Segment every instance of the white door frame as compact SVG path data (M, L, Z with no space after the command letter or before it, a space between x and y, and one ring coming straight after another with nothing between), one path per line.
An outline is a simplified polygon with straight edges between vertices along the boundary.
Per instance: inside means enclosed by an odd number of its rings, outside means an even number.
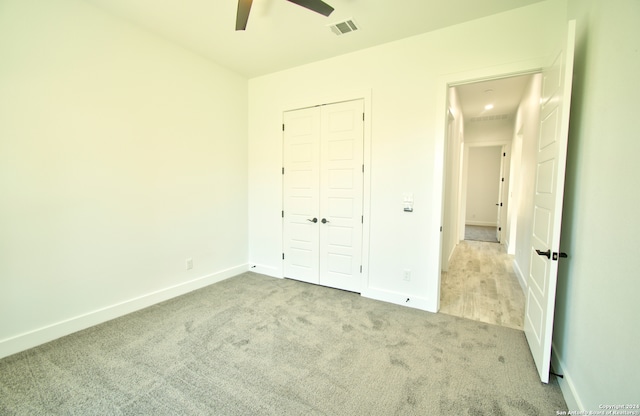
M519 62L454 74L449 74L438 78L437 85L437 107L442 109L441 116L436 118L435 139L434 178L432 199L436 201L430 229L435 230L442 230L443 209L445 194L443 178L446 167L449 161L445 159L445 147L449 113L448 92L450 87L466 84L540 73L545 63L544 58ZM441 233L429 233L430 243L433 247L440 247L435 251L438 255L428 259L434 263L433 273L437 276L434 290L430 293L435 293L434 305L433 310L438 311L440 307L440 296L442 263L441 248L442 241ZM477 143L477 145L503 145L505 141L495 142ZM458 218L462 218L461 214L464 201L460 200L458 205L459 209ZM463 173L459 179L466 178ZM465 143L465 150L467 145L474 145Z
M363 160L365 164L363 190L363 216L362 239L362 282L361 291L365 292L369 285L370 228L371 210L371 126L372 120L371 113L372 93L371 89L362 89L364 90L344 91L340 91L330 92L326 94L305 96L287 103L281 107L279 112L282 116L285 112L300 109L322 105L362 99L364 103L364 111L365 115L364 126L364 139ZM281 271L280 277L284 279L284 267L280 267ZM282 151L280 164L283 166ZM284 244L284 236L281 235L282 244ZM284 196L284 188L280 191ZM282 207L285 201L281 201ZM282 232L284 227L280 227Z
M453 208L447 204L456 199L451 198L451 194L452 180L451 170L447 170L447 164L445 164L443 178L443 197L441 202L443 215L442 221L443 231L441 234L440 253L440 257L442 262L441 268L444 272L448 271L448 267L451 253L449 249L451 245L451 240L456 240L458 233L458 223L457 218L451 219L451 213L447 214ZM449 107L447 111L448 116L447 125L447 129L445 137L444 154L445 161L453 157L453 153L457 150L452 147L452 137L454 136L455 116ZM451 233L448 229L448 227L454 228ZM457 240L454 245L457 244Z
M498 204L499 204L498 210L496 235L499 243L504 245L504 235L506 232L506 221L507 213L510 209L510 205L507 200L503 201L505 198L505 185L509 184L508 171L506 161L511 159L511 144L506 144L501 147L500 165L499 188Z

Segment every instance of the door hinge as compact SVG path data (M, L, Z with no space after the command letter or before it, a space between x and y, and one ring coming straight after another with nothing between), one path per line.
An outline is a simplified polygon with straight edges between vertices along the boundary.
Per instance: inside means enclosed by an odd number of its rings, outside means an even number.
M501 231L501 227L498 227L498 231Z
M282 127L282 131L285 131L285 125L283 122Z
M362 265L360 265L360 273L362 273L363 267L362 269Z
M285 172L285 169L286 168L282 167L282 171L281 169L283 176Z
M284 261L285 257L285 255L283 252L282 254L282 258Z
M364 219L363 214L361 217L361 222L363 225Z
M363 163L362 168L362 172L364 173L365 172L365 168Z
M282 210L281 215L282 213L282 218L284 218L284 210Z
M443 230L443 228L441 225L440 227L440 232L444 231Z
M505 180L505 178L502 178L501 181L504 182Z
M506 152L504 152L503 155L503 157L506 157Z
M362 120L365 121L365 113L362 113Z

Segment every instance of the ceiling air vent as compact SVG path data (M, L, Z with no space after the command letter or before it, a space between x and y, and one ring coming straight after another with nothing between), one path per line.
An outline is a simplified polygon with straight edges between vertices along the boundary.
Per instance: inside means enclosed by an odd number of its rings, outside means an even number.
M352 18L339 22L329 25L333 33L339 36L347 33L359 30L359 28L356 24Z

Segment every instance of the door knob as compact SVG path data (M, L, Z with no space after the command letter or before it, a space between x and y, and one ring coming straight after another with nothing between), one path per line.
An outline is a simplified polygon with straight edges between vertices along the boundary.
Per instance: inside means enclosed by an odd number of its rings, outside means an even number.
M554 252L552 256L552 259L555 261L559 260L557 259L560 258L566 258L568 257L567 253L561 252L560 253Z
M308 219L306 220L313 223L317 223L318 221L318 219L314 217L313 219Z
M538 255L547 257L549 260L551 257L551 253L550 249L544 252L541 251L536 249L536 252Z
M320 221L324 224L331 222L327 220L326 219L326 218L324 218Z

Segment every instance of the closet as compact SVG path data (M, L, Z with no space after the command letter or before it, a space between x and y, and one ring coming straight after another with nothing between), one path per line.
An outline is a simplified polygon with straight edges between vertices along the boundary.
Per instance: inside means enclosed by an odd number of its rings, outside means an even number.
M364 115L363 100L355 100L283 112L283 249L284 277L355 292L361 292L363 207L363 155Z

